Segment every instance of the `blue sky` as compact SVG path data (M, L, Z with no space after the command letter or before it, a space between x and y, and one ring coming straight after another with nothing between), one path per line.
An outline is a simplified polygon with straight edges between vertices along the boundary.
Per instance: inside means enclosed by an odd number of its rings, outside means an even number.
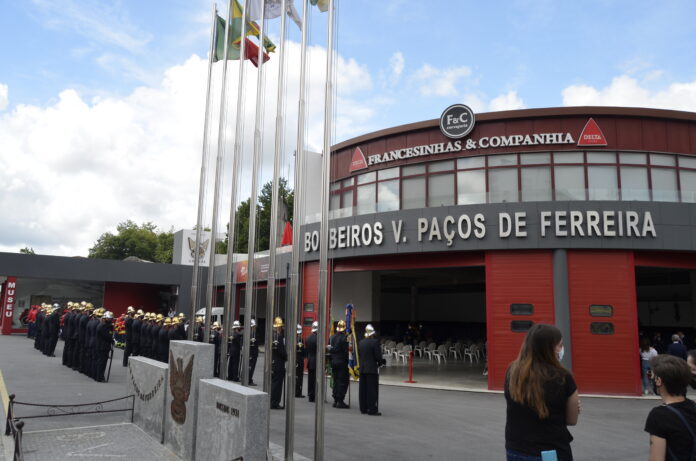
M197 179L194 173L199 166L211 2L207 0L136 1L132 0L0 0L0 186L5 191L0 201L0 214L7 216L0 225L0 251L15 251L26 245L49 254L84 254L97 237L127 218L154 222L165 228L191 227ZM631 105L696 111L696 4L692 1L480 1L340 0L337 47L339 56L336 141L386 127L438 117L443 109L454 102L466 102L478 111L573 105ZM324 15L314 12L311 44L315 45L311 85L313 122L309 124L310 146L320 141L321 58L325 42ZM294 107L292 83L297 80L297 51L289 59L289 108ZM277 21L269 22L269 34L277 40ZM147 199L169 193L166 204ZM298 41L298 29L291 24L290 40ZM270 62L271 75L278 56L274 54ZM81 229L66 234L65 226Z

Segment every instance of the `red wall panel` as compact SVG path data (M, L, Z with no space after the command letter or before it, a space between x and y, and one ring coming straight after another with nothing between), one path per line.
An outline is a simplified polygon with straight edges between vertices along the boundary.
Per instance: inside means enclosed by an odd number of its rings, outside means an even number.
M573 364L575 378L581 393L603 393L637 395L641 392L638 350L638 333L634 261L633 252L572 251L568 251L568 268ZM613 305L613 317L591 317L589 313L590 304ZM610 335L591 334L590 328L591 322L610 322L614 324L614 334Z
M525 333L511 331L511 320L530 320L536 323L554 324L553 281L552 251L492 251L486 253L486 304L489 372L489 389L503 389L505 373L509 364L517 357ZM531 303L534 307L532 316L511 315L509 306L513 303Z
M147 312L159 312L160 302L160 292L169 289L165 286L133 283L109 282L105 282L104 297L104 307L114 313L114 317L118 317L125 312L128 306L133 306L136 310L140 308Z

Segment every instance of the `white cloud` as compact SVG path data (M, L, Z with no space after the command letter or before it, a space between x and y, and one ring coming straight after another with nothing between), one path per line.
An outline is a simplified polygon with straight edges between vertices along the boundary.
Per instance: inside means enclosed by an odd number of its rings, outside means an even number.
M397 84L403 72L405 62L403 54L399 51L393 54L390 58L389 62L391 71L391 75L392 83Z
M572 85L565 88L562 92L564 106L582 106L586 105L603 106L620 106L643 107L696 111L696 82L673 83L666 87L658 90L652 90L645 87L636 79L625 74L614 78L609 86L600 89L589 85Z
M44 254L83 255L103 232L113 231L118 223L128 219L138 222L152 221L163 229L191 227L195 224L201 154L207 61L194 55L184 63L167 69L161 82L151 86L141 86L125 97L100 97L86 101L75 89L66 89L59 94L56 102L44 107L18 104L11 111L0 114L0 209L4 211L0 223L0 251L15 251L27 245ZM336 140L374 129L369 124L374 112L373 104L363 100L361 92L371 88L371 78L365 67L352 60L338 57L337 70ZM295 150L297 97L299 85L299 44L290 43L288 49L288 78L284 174ZM278 60L276 55L266 65L266 110L263 129L264 170L261 185L270 178L273 151ZM323 94L324 90L323 72L310 71L308 98L308 146L316 150L322 143ZM254 128L255 69L248 65L243 168L248 168ZM327 54L322 47L310 47L312 69L322 69ZM234 84L229 92L231 103L227 126L228 134L234 129ZM239 198L248 197L249 175L247 171L241 190ZM236 82L238 63L232 60L229 66L232 83ZM231 159L233 135L227 134L228 155ZM210 125L217 127L217 116ZM219 95L219 83L214 94Z
M511 90L506 93L503 93L487 101L484 95L471 93L464 96L463 102L472 108L476 113L485 112L511 110L524 109L526 106L524 102L515 90Z
M8 86L5 84L0 83L0 111L2 111L6 109L9 103L8 92Z
M471 76L472 72L470 67L464 66L442 69L436 68L428 64L424 64L421 68L416 71L413 78L419 85L419 92L425 96L455 96L459 95L458 85L461 79Z

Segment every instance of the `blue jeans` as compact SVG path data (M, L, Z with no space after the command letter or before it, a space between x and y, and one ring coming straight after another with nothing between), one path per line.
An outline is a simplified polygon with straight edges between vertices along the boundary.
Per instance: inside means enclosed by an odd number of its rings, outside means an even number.
M521 453L508 449L506 451L507 457L507 461L540 461L543 459L538 456L529 455Z
M647 373L650 369L649 361L647 360L641 360L642 376L643 390L645 391L646 390L651 391L650 384L648 376L648 373Z

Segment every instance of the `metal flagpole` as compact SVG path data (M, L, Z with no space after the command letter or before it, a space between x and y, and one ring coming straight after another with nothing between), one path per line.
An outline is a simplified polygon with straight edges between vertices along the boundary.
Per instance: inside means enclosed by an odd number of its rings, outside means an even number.
M229 223L228 232L228 241L224 298L224 318L223 341L221 345L221 357L227 357L228 345L227 337L231 331L236 302L235 287L233 283L234 251L237 193L241 159L244 130L244 100L245 78L244 68L246 59L247 7L246 3L242 15L242 21L237 96L237 109L234 144ZM221 371L221 379L227 379L227 367ZM230 0L230 11L232 8L232 0ZM245 327L245 336L249 336Z
M267 288L265 335L265 349L263 391L270 395L271 388L270 384L272 375L271 340L273 332L272 322L275 310L276 272L276 254L278 247L278 222L277 218L279 205L278 191L279 187L279 179L284 141L284 127L285 105L284 97L286 85L285 60L287 39L286 34L287 15L286 8L286 0L281 0L281 7L282 12L280 27L280 45L277 90L276 125L272 192L269 264ZM267 409L267 439L270 443L270 405Z
M324 356L326 341L326 321L328 314L328 269L328 233L329 189L331 157L331 146L333 103L333 61L334 21L334 0L329 0L325 95L324 130L324 140L322 166L321 213L320 236L320 258L319 307L319 327L317 345L317 372L316 395L315 440L314 461L323 461L324 457Z
M195 244L195 252L191 291L191 311L187 336L188 340L193 340L194 330L193 325L199 306L198 283L199 285L200 269L199 251L202 235L202 226L206 179L207 175L209 118L211 94L212 68L215 40L217 29L217 22L216 17L217 13L216 2L213 0L212 5L212 22L207 81L202 155L197 216ZM211 248L211 258L214 254L214 242Z
M245 299L245 314L243 343L241 364L242 368L241 378L243 386L248 386L249 380L249 353L251 328L250 322L252 307L254 300L254 284L256 233L258 194L258 180L262 147L262 138L261 133L264 113L265 95L263 90L264 80L264 46L263 42L264 30L265 0L262 6L259 24L259 41L257 79L256 114L254 132L251 193L250 204L247 271L247 275ZM250 0L246 0L243 16L245 22Z
M228 4L228 12L225 30L221 96L216 166L215 169L215 175L211 237L211 255L207 280L207 291L204 336L204 343L210 338L210 324L212 308L216 292L216 286L214 282L215 254L216 236L217 232L223 157L225 141L226 112L226 80L228 61L228 47L230 23L232 19L232 0ZM221 356L219 361L224 362L224 358Z

